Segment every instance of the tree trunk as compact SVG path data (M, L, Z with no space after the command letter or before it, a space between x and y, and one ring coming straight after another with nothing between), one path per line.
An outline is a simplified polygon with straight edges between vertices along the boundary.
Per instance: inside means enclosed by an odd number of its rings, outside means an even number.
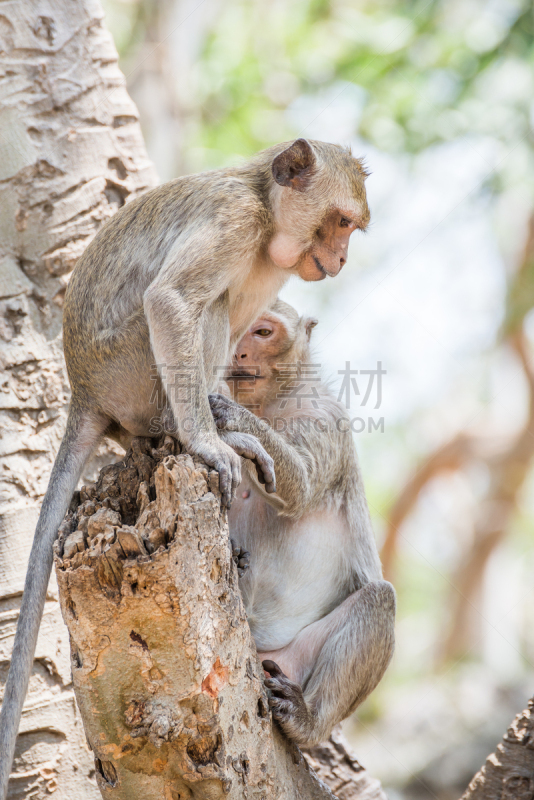
M217 474L192 456L181 453L170 436L156 449L150 439L137 439L123 461L103 469L96 485L82 488L63 524L55 558L62 609L70 634L74 686L89 742L94 752L98 784L103 797L118 800L249 798L259 800L333 798L327 785L344 790L338 797L385 800L377 781L371 781L337 738L321 748L313 748L308 757L318 766L324 784L309 768L297 747L289 743L272 723L261 668L247 622L229 546L226 510L221 509Z
M68 387L64 370L60 336L63 297L71 269L97 230L121 205L155 183L155 175L146 156L135 109L126 91L111 38L103 28L100 4L91 0L56 0L49 2L19 0L0 4L0 364L2 368L0 415L2 469L0 477L0 680L6 680L28 555L40 503L64 427ZM52 792L57 800L93 800L100 795L90 776L94 768L72 692L67 633L61 620L56 584L51 581L28 696L21 725L9 798L45 798ZM106 463L116 456L107 448L102 448L96 463Z
M129 91L140 112L147 149L153 159L159 176L164 181L205 168L199 165L195 147L186 148L185 141L198 143L200 116L209 113L199 100L196 67L210 33L217 25L218 18L225 5L217 0L194 0L136 0L136 22L132 28L122 59L128 76Z
M492 755L488 757L485 764L472 780L461 800L532 800L534 793L534 698L532 698L526 709L517 716Z

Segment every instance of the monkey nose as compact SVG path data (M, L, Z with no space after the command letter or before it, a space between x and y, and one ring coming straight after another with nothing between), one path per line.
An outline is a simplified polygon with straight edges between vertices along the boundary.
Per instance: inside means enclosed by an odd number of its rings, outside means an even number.
M248 356L244 353L240 355L240 358L245 358Z
M346 262L346 258L342 256L341 258L340 256L340 268L343 267Z

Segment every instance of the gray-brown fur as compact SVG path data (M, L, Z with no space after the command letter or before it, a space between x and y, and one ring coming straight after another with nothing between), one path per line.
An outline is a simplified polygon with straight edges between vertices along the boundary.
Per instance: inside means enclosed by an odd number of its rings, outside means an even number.
M121 209L93 240L77 264L66 294L64 316L64 349L73 398L66 433L43 504L35 536L0 721L0 800L4 800L19 720L26 691L52 559L52 546L60 523L89 452L105 434L127 445L132 436L157 434L165 427L192 453L198 455L219 472L222 499L228 507L241 477L241 454L254 460L269 492L275 489L272 460L253 436L217 434L207 398L218 382L215 367L226 364L234 346L264 306L274 299L289 275L296 274L308 281L336 275L344 263L350 232L367 225L369 214L365 196L363 167L349 152L335 145L299 140L291 145L281 144L260 153L244 166L181 178L153 190ZM182 403L170 389L184 372L191 377L191 394Z
M277 477L277 494L268 495L249 468L229 515L233 549L240 563L240 583L251 629L266 670L272 713L288 736L303 746L327 739L334 725L351 713L378 684L391 658L394 645L395 594L391 585L383 580L347 413L320 382L306 378L306 365L313 363L308 342L315 320L300 318L288 304L277 301L250 329L237 348L229 378L232 394L249 408L217 394L209 399L218 427L253 434L273 458ZM290 365L294 365L294 384L303 387L293 399L287 399L283 384Z

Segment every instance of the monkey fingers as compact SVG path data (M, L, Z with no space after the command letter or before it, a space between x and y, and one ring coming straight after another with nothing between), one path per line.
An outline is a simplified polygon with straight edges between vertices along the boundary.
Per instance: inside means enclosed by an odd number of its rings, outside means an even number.
M283 672L276 662L269 660L264 660L262 663L263 669L271 675L269 676L283 676L285 677Z
M230 539L233 560L237 568L239 577L242 577L250 565L250 553L237 545L234 540Z
M216 409L219 408L225 408L234 407L238 409L241 408L240 404L220 393L211 393L208 397L211 407Z
M219 488L223 505L229 509L237 487L241 481L241 463L234 449L221 441L222 437L214 436L213 440L206 438L194 447L194 453L202 458L205 462L219 473Z
M219 474L219 484L223 502L226 508L230 509L232 501L238 486L241 481L241 471L234 468L224 460L217 460L214 465L215 468Z
M215 423L218 430L233 432L239 431L239 427L238 422L227 417L223 415L223 416L214 417Z
M268 493L276 493L276 482L274 464L272 457L267 453L257 438L249 434L241 433L225 430L220 430L219 433L224 442L230 446L239 455L250 460L255 464L259 482L265 485L265 491Z

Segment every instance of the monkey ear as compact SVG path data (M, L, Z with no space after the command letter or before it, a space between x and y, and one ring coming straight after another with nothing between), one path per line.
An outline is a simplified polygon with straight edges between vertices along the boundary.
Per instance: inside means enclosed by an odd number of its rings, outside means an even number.
M308 318L305 323L305 329L308 341L310 340L312 329L318 324L318 320L315 318Z
M275 157L272 163L272 172L274 179L279 185L289 187L299 191L304 191L309 178L313 172L316 162L316 158L312 148L308 141L304 139L298 139L291 146Z

